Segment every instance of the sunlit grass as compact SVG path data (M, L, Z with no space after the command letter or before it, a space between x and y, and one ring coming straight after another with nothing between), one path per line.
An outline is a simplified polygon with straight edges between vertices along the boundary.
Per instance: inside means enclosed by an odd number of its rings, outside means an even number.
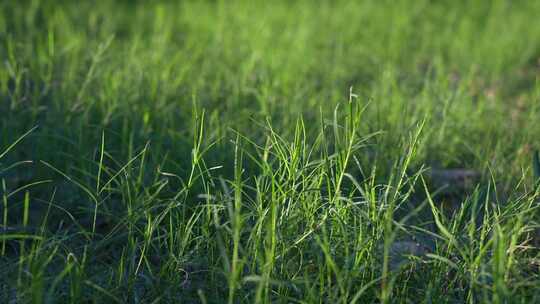
M538 205L540 110L540 20L540 3L499 1L464 2L288 1L259 2L237 1L156 2L102 1L98 2L10 1L0 2L0 216L0 302L30 303L159 303L327 303L411 302L416 303L533 303L539 301Z

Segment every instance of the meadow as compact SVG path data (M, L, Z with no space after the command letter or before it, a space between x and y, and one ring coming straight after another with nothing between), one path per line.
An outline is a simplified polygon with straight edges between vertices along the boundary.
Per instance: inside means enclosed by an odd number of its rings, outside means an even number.
M540 158L540 1L367 1L224 1L67 1L0 1L0 303L540 303Z

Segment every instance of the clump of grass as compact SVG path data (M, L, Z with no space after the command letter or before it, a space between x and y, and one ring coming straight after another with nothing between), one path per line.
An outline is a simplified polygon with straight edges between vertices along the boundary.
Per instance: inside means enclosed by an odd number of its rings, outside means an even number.
M62 303L99 302L305 303L426 302L538 302L538 165L537 146L540 88L535 75L540 39L536 2L511 3L500 1L467 3L373 3L369 2L275 3L218 2L148 3L106 2L57 5L54 1L0 2L0 57L4 68L0 70L0 211L0 302ZM460 188L446 180L451 192L439 188L426 172L431 167L475 172L475 183Z

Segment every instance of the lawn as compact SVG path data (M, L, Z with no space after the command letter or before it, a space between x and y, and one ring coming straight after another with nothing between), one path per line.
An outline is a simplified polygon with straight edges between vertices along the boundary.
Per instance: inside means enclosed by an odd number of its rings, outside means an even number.
M0 303L540 303L540 69L540 1L323 1L129 1L125 0L81 1L12 0L0 2Z

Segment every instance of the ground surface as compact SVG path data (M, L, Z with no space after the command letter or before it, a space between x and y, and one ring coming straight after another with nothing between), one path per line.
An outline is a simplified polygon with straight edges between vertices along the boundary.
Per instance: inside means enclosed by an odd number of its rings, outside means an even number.
M537 189L540 161L533 156L540 145L540 1L432 1L412 1L152 1L0 1L0 298L2 303L199 303L359 303L380 302L413 303L540 303L540 239Z

